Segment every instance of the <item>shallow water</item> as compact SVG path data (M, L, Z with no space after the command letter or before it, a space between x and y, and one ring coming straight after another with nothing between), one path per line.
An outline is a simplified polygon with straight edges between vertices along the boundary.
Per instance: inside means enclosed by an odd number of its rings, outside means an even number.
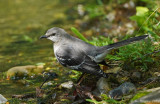
M39 37L45 33L47 29L54 26L61 27L65 29L69 30L73 23L73 19L72 19L66 15L68 10L75 4L75 2L71 2L71 0L65 1L65 2L61 0L48 0L44 1L40 0L29 0L25 1L19 0L1 0L0 3L0 84L0 94L4 95L5 97L9 98L14 94L21 94L29 92L35 91L35 87L34 84L31 86L27 87L22 84L18 84L18 82L14 82L6 80L6 71L10 68L15 66L28 65L34 65L37 63L47 63L47 66L48 64L50 68L56 69L54 71L62 76L66 73L68 72L63 67L59 67L55 60L52 47L52 42L51 42L47 40L39 40ZM58 77L61 78L60 81L61 82L68 79L62 77ZM61 70L61 72L57 71Z

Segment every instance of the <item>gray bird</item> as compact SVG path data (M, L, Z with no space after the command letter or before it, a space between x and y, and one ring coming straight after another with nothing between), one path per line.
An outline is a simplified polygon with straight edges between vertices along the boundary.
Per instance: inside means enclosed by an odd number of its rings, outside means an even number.
M52 27L54 28L49 29L44 36L39 37L42 38L46 38L52 41L53 43L54 52L55 56L60 64L71 69L72 69L86 73L92 74L107 78L107 75L101 70L99 65L100 63L104 64L104 61L105 57L110 50L129 44L133 42L141 40L147 37L149 35L146 35L135 37L125 40L119 42L104 46L101 47L92 45L81 40L68 34L65 30L57 27Z

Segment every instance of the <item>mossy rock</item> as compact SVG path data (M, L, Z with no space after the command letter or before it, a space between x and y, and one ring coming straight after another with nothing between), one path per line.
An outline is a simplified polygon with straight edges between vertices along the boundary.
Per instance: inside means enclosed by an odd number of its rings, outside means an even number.
M25 66L18 66L10 68L7 72L7 77L8 79L12 78L10 79L14 78L12 79L20 78L20 79L28 76L34 73L35 74L41 73L43 70L43 66L42 65L38 66L34 65L27 65Z
M143 91L145 92L140 92L135 95L131 100L132 101L136 100L150 93L151 92L147 92Z

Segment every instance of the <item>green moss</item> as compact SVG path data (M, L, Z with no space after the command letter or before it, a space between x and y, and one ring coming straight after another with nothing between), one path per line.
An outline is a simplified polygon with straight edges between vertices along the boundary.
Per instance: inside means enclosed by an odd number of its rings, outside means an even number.
M150 93L151 92L141 92L139 93L138 93L130 100L133 101L146 95Z

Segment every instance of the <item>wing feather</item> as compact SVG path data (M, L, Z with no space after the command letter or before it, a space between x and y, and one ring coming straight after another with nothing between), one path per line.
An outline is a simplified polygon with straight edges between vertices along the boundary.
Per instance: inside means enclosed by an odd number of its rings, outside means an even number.
M105 73L101 70L99 65L93 60L82 51L79 51L72 48L71 49L69 48L64 48L62 49L57 51L55 54L59 63L66 67L79 71L91 74L97 75L103 77L107 77Z

